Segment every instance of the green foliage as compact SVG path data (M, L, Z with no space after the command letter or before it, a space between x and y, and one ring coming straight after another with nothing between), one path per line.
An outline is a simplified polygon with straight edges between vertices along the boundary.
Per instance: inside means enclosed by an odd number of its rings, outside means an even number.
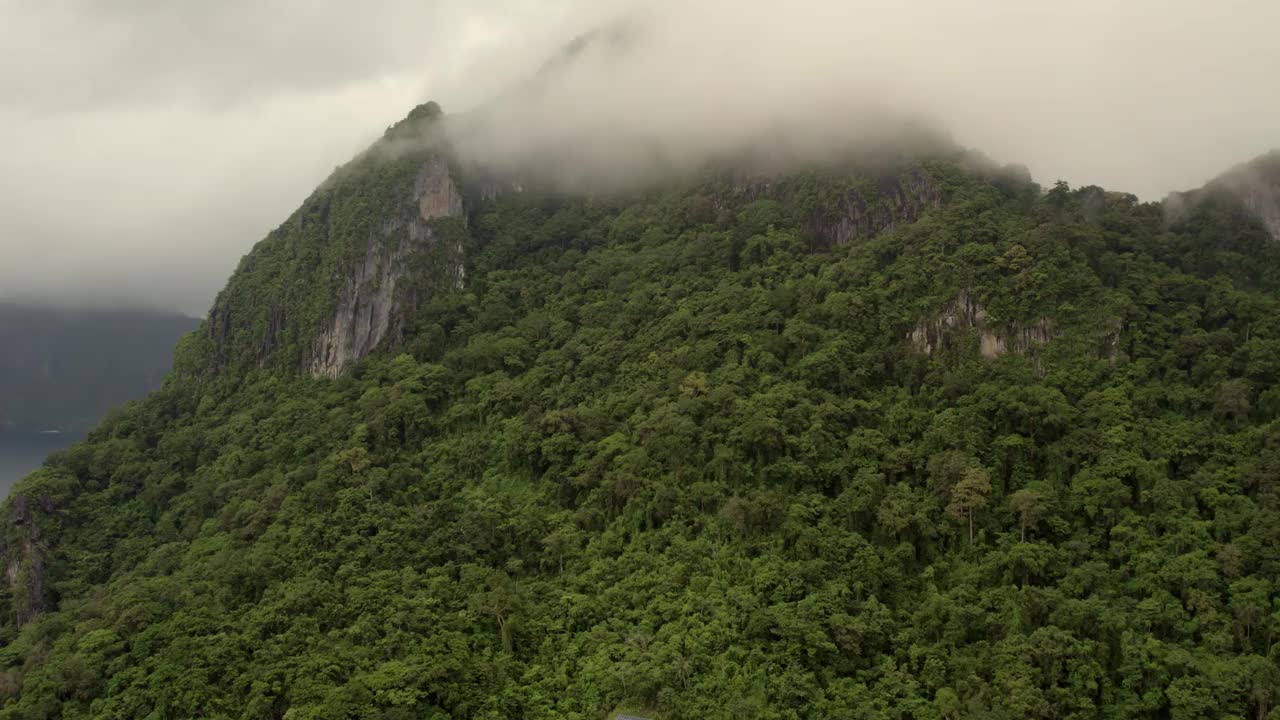
M813 211L858 191L868 207L891 202L873 183L803 175L785 182L777 197L750 197L721 182L625 199L575 200L512 194L475 208L467 226L446 228L466 243L468 287L425 301L404 343L333 381L248 369L230 387L179 372L163 390L121 413L17 490L19 496L54 500L41 525L50 611L25 625L0 627L0 718L601 718L621 707L663 718L1132 718L1265 717L1276 708L1280 499L1273 482L1280 470L1280 300L1248 281L1170 259L1186 238L1169 233L1160 208L1093 188L1038 190L1018 180L939 163L916 167L944 189L946 204L912 224L833 248L814 233ZM382 211L377 198L408 172L396 164L363 170L359 183L326 189L245 262L223 297L260 310L285 297L308 313L289 327L308 328L333 287L324 281L349 250L308 234L319 206L361 229ZM988 326L1009 335L1047 319L1054 339L986 358L974 329L960 327L931 355L911 347L911 330L936 317L963 291L985 308ZM252 315L228 326L252 349L269 317ZM180 369L209 361L195 340L180 349ZM22 599L9 592L1 609L11 619ZM6 548L30 536L17 526Z
M261 369L290 372L301 369L316 337L333 315L340 295L367 254L413 244L409 238L418 213L413 194L415 177L425 161L443 154L443 143L429 134L440 108L423 105L355 160L338 169L303 203L302 207L244 257L225 288L220 292L200 335L178 351L174 363L176 374L188 382L207 382L216 375L234 388L245 375ZM407 260L420 269L425 260L413 252Z

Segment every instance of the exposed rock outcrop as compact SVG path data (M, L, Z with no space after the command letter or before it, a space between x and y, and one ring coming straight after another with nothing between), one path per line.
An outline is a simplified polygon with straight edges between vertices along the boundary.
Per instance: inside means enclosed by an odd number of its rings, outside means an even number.
M1008 353L1023 353L1034 347L1046 344L1055 338L1056 330L1052 320L1043 318L1031 325L1012 325L1001 328L992 327L986 308L963 289L954 301L950 302L937 316L920 321L907 336L916 350L930 355L941 349L959 333L971 330L977 334L980 351L985 358L995 358Z
M873 189L851 190L813 210L808 222L818 240L827 247L843 246L853 240L871 238L919 220L926 212L943 206L943 193L940 185L924 170L917 168L899 177L882 177ZM762 199L786 199L785 170L775 169L742 174L734 179L733 192L736 201ZM777 167L787 167L780 160Z
M823 208L816 212L812 222L817 235L831 245L842 246L854 239L873 237L893 230L900 225L916 222L928 210L942 207L942 191L935 181L922 171L916 170L899 179L881 182L878 187L878 197L870 202L862 194L850 193L844 197L842 206Z
M417 221L424 222L447 217L462 217L464 212L463 198L450 173L447 161L443 158L435 157L423 164L415 178L414 195L419 211Z
M1171 221L1176 222L1184 217L1194 208L1215 196L1228 196L1234 199L1265 227L1274 241L1280 244L1280 149L1234 168L1197 191L1170 194L1165 201L1165 209Z
M1259 173L1246 171L1230 175L1223 179L1226 186L1236 195L1247 210L1261 221L1276 242L1280 242L1280 185L1271 183Z
M317 337L306 365L311 375L334 378L368 355L386 339L400 336L406 318L419 303L418 293L407 281L413 276L413 257L432 249L439 250L438 256L446 263L444 275L453 286L460 287L465 280L462 243L454 241L450 247L437 248L440 239L432 225L435 221L450 218L465 222L465 209L462 195L451 175L447 161L440 156L426 161L418 172L413 187L413 202L418 214L409 221L388 219L379 233L369 238L364 257L349 269L330 321Z
M431 295L463 286L468 197L453 170L455 157L442 132L442 110L434 103L425 103L388 129L382 138L323 182L288 221L272 232L245 257L212 307L201 338L192 342L204 346L180 372L205 378L268 369L335 378L379 347L402 338L417 308Z
M20 627L48 609L49 598L47 593L45 548L41 525L37 518L38 513L51 514L56 510L50 497L34 498L17 491L11 498L9 506L9 533L0 549L0 557L4 558L4 579L10 594L12 619Z

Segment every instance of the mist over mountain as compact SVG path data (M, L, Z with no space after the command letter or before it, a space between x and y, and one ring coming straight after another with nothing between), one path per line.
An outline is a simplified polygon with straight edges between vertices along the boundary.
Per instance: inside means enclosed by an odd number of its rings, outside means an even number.
M385 0L302 9L295 0L242 3L91 3L6 3L0 14L0 145L10 169L0 182L0 299L28 298L43 303L130 303L203 315L249 245L295 208L321 177L376 138L378 131L428 97L461 115L525 86L573 37L623 26L643 29L622 54L592 50L542 102L514 107L475 150L495 161L530 155L528 139L581 134L616 155L618 135L661 143L667 163L803 117L844 133L881 109L922 122L1002 163L1022 163L1046 187L1059 179L1134 192L1146 201L1201 185L1232 164L1279 144L1280 107L1268 90L1280 51L1270 34L1280 10L1269 0L1024 3L1011 0L882 2L803 0L794 3L636 2L486 0L482 2ZM37 40L50 35L69 39L60 46Z
M968 139L975 127L1082 164L1124 147L1143 118L1172 135L1205 107L1138 106L1137 76L1154 98L1177 97L1220 65L1221 113L1246 114L1265 69L1240 61L1273 5L1045 6L912 2L886 7L801 0L790 4L653 3L592 19L578 42L496 55L474 104L419 103L346 164L314 177L315 189L243 256L196 331L182 336L163 384L22 480L0 511L0 720L109 717L290 719L829 718L1270 718L1280 711L1280 492L1280 238L1273 231L1280 170L1261 142L1159 202L1140 188L1051 181ZM1027 125L1033 99L1070 112ZM1125 39L1119 65L1099 38ZM1182 56L1212 60L1185 74Z

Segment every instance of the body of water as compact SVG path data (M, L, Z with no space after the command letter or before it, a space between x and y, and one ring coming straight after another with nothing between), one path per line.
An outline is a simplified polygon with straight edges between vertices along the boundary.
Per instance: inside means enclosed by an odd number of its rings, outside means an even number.
M13 486L24 476L41 465L46 456L53 452L67 447L84 438L84 434L74 433L40 433L0 432L0 497L6 497Z

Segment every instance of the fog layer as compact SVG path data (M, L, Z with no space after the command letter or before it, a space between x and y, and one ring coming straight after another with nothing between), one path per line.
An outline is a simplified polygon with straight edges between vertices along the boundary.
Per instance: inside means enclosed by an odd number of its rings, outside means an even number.
M1095 183L1157 200L1169 191L1197 186L1220 171L1280 144L1280 98L1272 91L1280 57L1280 4L1270 0L1159 0L1043 2L1036 0L860 0L586 2L582 0L386 0L326 7L289 0L255 2L0 0L0 281L0 298L72 301L118 300L203 313L239 257L298 205L313 186L417 103L435 98L455 117L481 108L488 121L466 138L468 153L500 164L537 150L574 147L581 157L626 173L628 153L654 149L684 160L780 130L817 147L832 137L861 137L886 115L924 118L1000 162L1023 162L1040 182ZM547 68L557 50L590 28L605 28L574 57Z
M876 141L889 122L911 117L1001 161L1027 164L1041 182L1097 183L1157 200L1171 190L1197 185L1228 167L1280 143L1280 103L1269 90L1280 56L1273 29L1280 27L1280 4L1264 0L1232 0L1213 4L1180 0L1043 2L1022 0L765 1L684 0L626 5L572 54L544 68L535 84L520 83L479 126L472 117L461 122L467 152L497 164L531 155L570 154L593 183L601 173L627 173L639 155L691 159L771 135L786 142L820 148L841 142Z

